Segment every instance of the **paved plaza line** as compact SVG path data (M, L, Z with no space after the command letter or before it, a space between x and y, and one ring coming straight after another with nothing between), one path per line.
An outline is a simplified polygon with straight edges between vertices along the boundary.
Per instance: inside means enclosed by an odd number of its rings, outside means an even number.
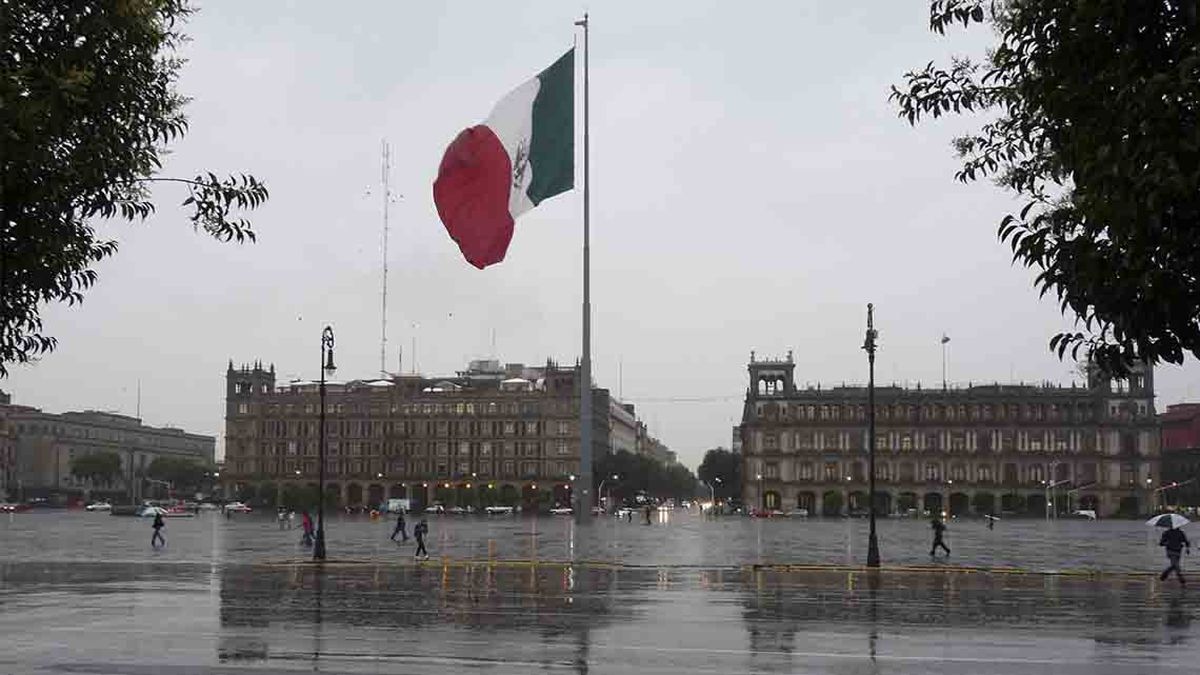
M1107 579L1148 578L1158 576L1156 571L1110 571L1090 568L1042 570L1003 566L996 567L942 564L930 565L884 565L878 568L870 568L864 565L804 563L745 564L741 565L655 564L642 565L631 563L583 560L573 561L549 559L504 559L444 557L422 561L357 558L347 558L320 562L309 559L286 559L262 561L252 564L270 567L306 567L341 568L376 567L429 568L444 567L466 568L487 567L520 569L545 567L551 569L574 568L612 570L685 570L793 572L811 572L816 571L869 573L875 570L886 573L969 574L992 575L1017 575Z

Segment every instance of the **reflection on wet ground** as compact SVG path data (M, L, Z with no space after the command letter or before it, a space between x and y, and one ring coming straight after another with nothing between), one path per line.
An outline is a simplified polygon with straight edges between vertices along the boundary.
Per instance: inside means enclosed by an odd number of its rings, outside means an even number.
M973 523L952 523L954 563L999 566L1104 568L1102 575L981 572L947 566L866 573L860 567L859 523L850 521L760 522L738 519L712 522L678 513L651 527L602 520L579 527L564 519L431 519L434 561L418 565L410 561L411 547L389 543L390 522L340 518L331 523L331 563L320 567L302 561L296 531L280 530L268 518L202 518L168 522L168 549L150 552L148 523L137 519L62 513L11 519L0 525L0 672L81 673L378 672L443 673L463 670L672 673L810 672L815 673L1192 673L1199 650L1196 602L1174 583L1162 584L1151 574L1161 555L1146 529L1135 523L1007 523L991 533ZM881 529L887 563L928 563L925 524L890 520ZM833 563L822 569L758 567L759 563Z
M858 570L765 571L752 569L634 568L580 564L348 564L320 567L309 564L210 565L194 564L0 564L0 633L7 637L0 672L218 673L252 668L257 672L325 671L452 672L475 667L502 672L556 671L601 672L1062 673L1194 672L1197 652L1196 603L1181 590L1146 576L1077 577L1034 574L997 574L945 570L869 573Z
M519 559L610 562L626 565L715 567L783 563L861 565L865 561L867 526L863 519L762 520L739 517L706 520L690 512L661 512L652 527L611 518L595 518L578 525L569 518L471 517L430 517L430 555L458 559ZM88 561L249 563L270 560L299 560L310 554L299 546L299 529L280 529L270 515L251 514L226 519L212 512L193 518L167 520L165 550L150 550L150 523L142 519L75 512L43 512L0 517L0 561ZM947 537L952 556L938 559L938 564L1020 568L1039 571L1077 569L1138 572L1158 570L1165 561L1154 530L1137 521L1004 520L990 531L981 520L952 520ZM387 561L408 560L414 546L391 543L392 520L339 516L329 519L327 540L331 557ZM878 527L884 563L888 565L929 564L930 527L926 521L884 518Z

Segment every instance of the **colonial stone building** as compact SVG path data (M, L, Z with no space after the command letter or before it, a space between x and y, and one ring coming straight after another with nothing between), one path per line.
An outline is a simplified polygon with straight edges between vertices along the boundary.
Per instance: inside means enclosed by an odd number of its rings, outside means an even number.
M1152 369L1139 368L1128 381L1113 381L1092 370L1086 386L976 384L964 388L876 387L876 470L877 510L882 513L1030 513L1092 509L1105 516L1120 513L1133 515L1150 510L1159 474L1159 438L1155 419ZM786 358L761 360L752 353L741 430L745 503L756 509L805 510L813 514L864 513L868 508L867 387L856 386L796 388L790 351Z
M580 474L580 455L578 370L550 363L537 367L477 360L466 370L445 378L398 374L385 379L328 382L326 388L326 489L332 501L349 506L378 504L389 498L407 498L417 505L554 504L569 504L574 477ZM286 501L288 492L317 490L320 393L316 382L277 383L273 365L234 368L231 362L227 372L226 449L222 481L233 495L252 495L264 502ZM593 457L609 451L609 391L593 388Z
M1156 501L1159 506L1186 507L1200 507L1200 403L1183 403L1169 406L1159 417L1161 428L1162 484L1157 490L1159 494Z
M135 417L100 411L52 413L32 407L12 404L5 395L0 400L0 472L4 477L4 488L11 500L39 497L63 500L82 497L86 492L97 491L109 493L121 492L136 501L151 490L144 472L156 457L186 458L206 467L214 463L215 437L190 433L177 428L148 426ZM121 461L120 475L105 483L97 484L71 474L72 462L78 457L99 452L109 452L118 455Z

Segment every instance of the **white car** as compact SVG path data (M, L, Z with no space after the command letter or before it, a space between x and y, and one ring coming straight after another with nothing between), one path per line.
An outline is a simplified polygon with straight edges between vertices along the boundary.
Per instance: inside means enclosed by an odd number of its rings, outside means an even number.
M112 507L111 503L101 501L92 503L85 506L85 510L90 512L101 511L111 511Z
M440 504L435 504L430 506L425 509L425 513L434 514L441 514L445 513L445 507Z
M241 502L232 502L225 505L225 511L229 512L244 513L248 513L252 511L251 507Z
M512 515L515 509L511 506L500 506L489 506L485 508L485 513L489 515Z
M551 509L550 512L553 515L573 515L573 508L569 507L557 507Z

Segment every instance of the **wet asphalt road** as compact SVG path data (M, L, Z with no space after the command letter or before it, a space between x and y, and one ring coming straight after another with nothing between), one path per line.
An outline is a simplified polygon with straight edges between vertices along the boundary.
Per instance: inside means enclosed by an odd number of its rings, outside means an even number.
M566 520L434 523L434 560L416 566L405 548L357 541L356 532L388 536L388 524L347 520L330 544L335 560L321 569L303 561L288 543L297 532L281 532L267 519L168 521L168 550L148 552L148 522L80 514L41 514L0 527L0 673L223 673L400 672L775 673L1193 673L1200 670L1200 604L1173 582L1161 585L1152 575L1122 571L1140 560L1143 569L1159 563L1142 530L1128 529L1127 541L1113 546L1111 571L1101 575L981 573L948 566L868 574L857 567L784 570L755 568L758 535L776 532L742 519L713 523L680 514L654 527L624 525L619 547L606 537L610 523L573 529ZM835 534L846 522L779 524L779 532L811 543L804 550L838 550ZM764 546L765 563L810 562L810 553L785 558ZM1004 559L1023 557L1029 534ZM965 524L951 524L965 550ZM884 552L905 550L884 536ZM1028 523L1031 534L1046 523ZM539 563L518 562L537 554Z

